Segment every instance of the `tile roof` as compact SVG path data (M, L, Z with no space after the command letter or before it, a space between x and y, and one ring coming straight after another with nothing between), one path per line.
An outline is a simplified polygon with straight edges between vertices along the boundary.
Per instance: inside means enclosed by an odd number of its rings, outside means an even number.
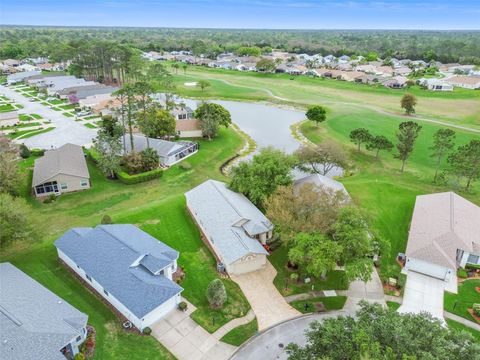
M158 271L172 264L180 254L175 250L134 226L129 224L116 224L114 225L100 225L94 228L74 228L66 232L62 237L55 241L55 245L107 291L111 294L136 316L141 318L174 296L184 290L174 282L162 275L158 275Z
M191 211L195 213L202 226L214 241L214 246L225 262L230 264L250 253L268 254L261 244L251 236L273 230L273 224L243 195L229 190L225 183L213 180L208 180L189 191L185 195Z
M457 249L472 252L480 246L480 207L452 192L417 196L411 224L406 252L407 256L450 268L456 269L456 257Z
M54 175L63 174L89 179L90 177L82 147L68 143L56 149L45 152L44 156L35 160L33 175L32 186L36 186L45 182L52 178Z
M83 334L83 329L86 325L88 316L81 312L28 276L10 263L0 263L0 357L11 360L39 359L46 360L65 359L60 350L78 336Z
M192 131L199 130L201 129L199 123L200 122L196 119L184 119L180 120L176 120L176 131Z

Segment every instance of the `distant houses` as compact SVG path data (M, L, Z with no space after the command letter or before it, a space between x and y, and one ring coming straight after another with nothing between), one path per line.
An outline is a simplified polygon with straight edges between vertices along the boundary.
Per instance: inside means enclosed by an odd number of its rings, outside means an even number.
M141 331L155 323L177 307L181 300L181 293L183 289L174 281L179 253L175 250L132 225L126 224L119 225L100 225L94 228L74 228L68 231L55 242L59 258L84 281L84 283L109 303L125 318Z
M82 147L72 144L66 144L56 149L46 151L42 157L35 160L33 173L32 186L32 190L35 196L42 197L89 189L91 185L89 172Z
M400 312L410 313L430 312L433 316L443 320L443 296L445 290L457 294L457 268L464 268L467 264L480 265L480 207L452 192L446 192L433 194L417 196L411 222L405 258L401 254L400 259L405 263L402 271L407 277L402 305L399 309Z
M198 186L185 193L187 208L201 231L205 241L216 257L219 263L219 267L225 269L228 274L237 275L259 270L265 266L268 253L265 247L272 238L274 226L245 196L228 189L227 184L213 180L208 180Z
M38 359L59 360L72 359L79 351L79 347L85 340L87 333L87 324L88 316L81 312L34 280L10 263L0 263L0 358L14 360Z

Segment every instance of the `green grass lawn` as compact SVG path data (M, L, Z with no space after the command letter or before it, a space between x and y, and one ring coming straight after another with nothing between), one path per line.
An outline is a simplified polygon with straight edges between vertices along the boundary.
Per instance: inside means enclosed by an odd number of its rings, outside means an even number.
M67 110L69 110L73 109L77 106L73 104L67 104L66 105L58 106L62 109Z
M455 294L447 292L445 293L444 302L444 307L446 311L450 312L469 320L475 321L472 316L468 313L467 309L472 307L473 303L480 303L480 293L475 292L475 287L480 287L480 279L471 279L458 284L458 294Z
M451 330L458 331L462 331L470 333L476 340L478 342L480 342L480 332L466 326L460 323L453 320L447 319L446 320L448 326Z
M208 306L205 293L208 283L217 277L214 258L201 241L199 233L185 209L184 192L210 178L225 180L219 169L222 163L237 152L243 146L240 137L231 129L221 129L219 137L212 141L200 140L200 151L188 159L193 169L183 170L177 164L165 172L161 178L135 185L127 185L105 178L89 159L88 163L92 186L89 190L60 196L54 203L43 204L30 197L31 169L34 157L21 162L21 167L26 174L22 194L33 207L39 220L42 236L35 242L27 244L15 244L0 253L0 261L10 261L58 295L89 315L89 322L96 327L98 334L96 359L168 359L172 357L153 338L125 333L121 330L120 323L112 312L82 286L80 282L59 264L52 242L72 227L98 225L104 214L109 214L116 223L133 223L180 252L179 265L185 267L186 277L180 285L185 288L183 295L199 309L192 316L211 332L235 317L245 315L250 307L237 285L229 280L224 280L228 295L228 301L222 310L213 310Z
M276 249L275 249L269 257L269 260L277 271L277 275L274 280L274 284L283 296L294 294L305 293L314 290L344 290L348 288L348 284L343 271L330 271L327 275L326 280L310 277L312 282L306 283L303 281L307 274L303 272L301 268L295 271L291 270L287 267L288 257L288 249L283 245ZM292 283L289 276L294 272L296 272L299 276L299 281L296 283Z
M252 321L244 325L239 326L233 329L222 337L220 340L223 342L230 344L234 346L239 346L256 334L258 331L258 323L256 317Z
M28 127L37 126L42 124L38 122L30 122L28 123L20 123L16 125L3 127L2 130L16 129Z
M19 120L22 121L28 121L32 120L32 116L27 114L19 114Z
M0 112L7 112L14 111L16 109L13 105L9 104L3 104L5 105L0 105Z
M37 114L31 114L29 115L36 119L42 119L42 116L41 116Z
M327 310L338 310L342 309L348 297L344 296L336 296L334 297L322 297L312 298L305 300L299 300L291 302L290 305L302 313L311 313L316 311L315 304L318 303L322 303ZM305 308L305 303L307 305Z
M62 100L58 99L54 100L49 100L48 102L53 105L65 104L66 103Z
M41 128L38 130L29 130L17 131L16 133L12 133L8 135L10 138L15 139L24 139L28 138L45 133L55 129L55 127L48 127L46 128Z
M97 127L94 125L90 123L84 123L83 125L87 127L88 128L92 129L96 129Z
M391 248L388 254L383 254L382 259L381 274L382 278L398 275L400 270L395 261L397 254L405 251L409 227L415 201L416 195L452 190L474 202L480 205L480 186L478 182L474 184L470 192L466 193L463 189L464 183L453 179L446 185L433 184L434 165L429 155L433 134L441 125L420 122L423 128L419 136L413 153L406 166L406 170L403 174L399 170L401 165L399 160L394 159L392 153L385 152L380 154L380 160L375 159L372 153L368 152L364 149L358 153L348 137L351 130L360 127L365 127L373 134L377 135L381 134L389 138L395 143L395 132L401 120L394 116L382 115L369 110L360 110L354 111L347 106L340 108L335 107L330 109L329 118L325 123L318 127L309 122L305 122L299 127L303 134L314 143L318 143L328 138L343 144L350 153L354 170L354 174L341 179L356 204L366 212L372 229L390 243ZM456 130L457 135L456 144L461 145L479 136L473 133Z
M396 302L390 301L386 301L387 307L394 310L398 310L398 308L402 305Z

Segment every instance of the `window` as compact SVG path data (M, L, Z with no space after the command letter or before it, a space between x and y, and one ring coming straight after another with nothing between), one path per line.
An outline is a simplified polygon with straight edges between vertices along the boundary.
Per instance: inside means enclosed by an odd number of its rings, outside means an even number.
M82 338L83 337L79 336L76 338L76 342L79 342Z
M109 293L104 289L103 291L106 296L109 296Z
M86 278L91 282L92 282L92 278L88 275L86 273Z
M81 179L83 180L80 181L80 185L83 187L84 187L88 185L88 180Z
M480 256L475 255L471 254L469 254L467 261L467 263L474 264L474 265L478 264L480 257Z
M58 185L56 181L52 181L54 182L47 182L37 186L35 188L37 194L42 194L54 192L58 192Z
M68 187L66 183L62 183L61 185L61 189L64 190L68 189Z

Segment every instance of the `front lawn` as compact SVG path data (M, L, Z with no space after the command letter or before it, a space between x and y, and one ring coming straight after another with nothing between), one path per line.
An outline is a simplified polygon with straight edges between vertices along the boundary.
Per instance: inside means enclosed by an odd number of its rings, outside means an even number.
M455 294L447 292L445 293L444 302L444 309L447 311L455 314L471 321L476 322L467 310L468 308L472 308L473 303L480 303L480 293L475 291L475 287L480 287L480 279L470 279L462 282L458 284L458 294Z
M0 112L8 112L16 110L16 109L13 105L9 104L3 104L5 105L0 105Z
M234 346L239 346L256 334L258 331L258 323L256 317L252 321L244 325L239 326L233 329L221 338L220 341L227 343Z
M462 331L470 333L476 340L476 341L480 342L480 332L466 326L460 323L453 320L447 319L446 320L449 328L454 331Z
M338 310L342 309L346 302L347 298L346 296L335 296L333 297L322 297L312 298L305 300L299 300L291 302L290 305L302 313L309 313L316 312L315 304L319 303L323 304L326 310Z
M301 268L295 271L291 270L287 267L288 257L288 250L286 246L283 245L274 250L268 258L277 271L277 274L274 280L274 284L282 295L286 296L289 295L302 293L306 293L313 290L345 290L349 287L343 271L339 271L335 270L327 273L327 277L324 281L319 278L314 278L303 272ZM298 282L294 283L290 280L290 275L295 272L299 275ZM307 283L304 282L305 277L310 277L311 282Z

